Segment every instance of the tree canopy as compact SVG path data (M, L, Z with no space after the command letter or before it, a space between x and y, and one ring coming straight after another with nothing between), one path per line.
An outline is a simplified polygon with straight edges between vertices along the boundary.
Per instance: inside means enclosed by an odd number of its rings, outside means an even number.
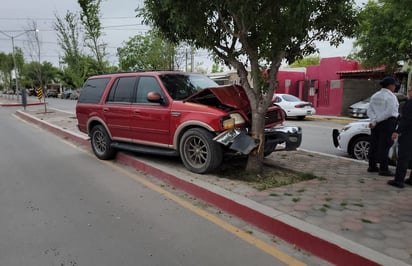
M118 48L118 52L120 69L129 71L136 70L174 70L174 57L176 53L175 46L171 43L162 38L154 31L150 31L145 35L137 35L130 38L122 48Z
M332 1L320 0L277 1L267 0L246 0L242 1L230 0L201 0L197 1L179 0L144 0L145 6L140 12L146 22L151 24L174 43L186 42L198 48L204 48L212 51L224 63L235 68L239 74L241 83L246 90L252 108L252 136L263 145L264 139L264 117L275 89L277 73L283 59L292 64L295 60L318 51L314 41L328 41L335 46L341 43L344 37L351 37L356 23L357 10L352 0L336 0ZM261 169L263 155L260 148L249 156L248 169ZM265 79L262 68L268 69L267 83ZM249 68L252 76L252 83L248 79Z
M359 50L355 55L365 66L374 67L385 65L389 68L395 69L400 61L412 60L412 9L407 8L412 3L408 0L379 0L377 1L369 1L364 7L359 16L359 26L356 32L356 38L355 45Z
M295 62L288 66L292 68L302 67L306 67L312 65L318 65L320 62L320 56L309 56L301 59L296 60Z
M105 72L106 64L104 59L106 55L106 50L107 44L102 42L102 36L103 36L101 23L100 20L100 7L102 0L78 0L81 10L80 18L85 30L85 44L92 52L97 62L97 68L100 74Z

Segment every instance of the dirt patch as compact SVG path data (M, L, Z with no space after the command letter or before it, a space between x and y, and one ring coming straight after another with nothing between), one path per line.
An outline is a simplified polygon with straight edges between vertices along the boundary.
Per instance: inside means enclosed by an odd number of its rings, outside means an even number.
M217 176L223 178L242 181L247 183L254 188L260 191L276 187L278 187L318 178L320 178L312 173L302 173L293 171L289 169L285 169L274 165L270 165L264 164L262 172L251 172L245 170L247 159L239 159L237 160L229 160L225 162L218 173L216 173Z

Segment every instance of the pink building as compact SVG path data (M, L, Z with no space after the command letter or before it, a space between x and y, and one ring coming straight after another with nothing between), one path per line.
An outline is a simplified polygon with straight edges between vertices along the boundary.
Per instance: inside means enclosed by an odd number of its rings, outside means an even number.
M295 72L291 69L285 70L281 69L278 74L278 87L276 92L281 93L287 93L292 94L304 100L312 103L316 110L316 113L320 115L346 115L346 111L349 105L355 102L370 96L376 89L376 81L363 76L354 77L342 74L349 73L362 73L363 71L357 61L345 59L342 57L332 57L330 58L322 58L319 65L314 65L306 67L306 72ZM289 87L284 84L290 84Z
M368 97L380 88L378 83L385 75L385 68L372 69L366 70L361 67L358 61L345 59L342 57L321 58L319 65L313 65L306 68L298 68L280 69L277 76L278 86L275 93L286 93L294 95L303 100L311 102L315 108L317 114L322 115L340 116L347 115L347 109L352 104ZM223 84L239 83L239 78L236 72L223 74L221 73L211 75L211 77Z

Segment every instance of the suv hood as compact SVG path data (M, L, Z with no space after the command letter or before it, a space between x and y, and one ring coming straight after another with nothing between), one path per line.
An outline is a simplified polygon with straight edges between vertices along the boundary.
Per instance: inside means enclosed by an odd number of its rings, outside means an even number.
M245 91L242 86L236 85L226 85L228 86L215 87L211 87L203 89L185 99L184 102L192 102L222 108L222 105L235 109L239 109L247 113L250 111L250 106L249 101L247 95Z

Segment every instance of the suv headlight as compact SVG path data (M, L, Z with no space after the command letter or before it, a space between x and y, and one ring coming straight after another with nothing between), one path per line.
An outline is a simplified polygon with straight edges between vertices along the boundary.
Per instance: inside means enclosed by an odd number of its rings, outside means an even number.
M222 127L225 129L232 129L236 127L245 123L245 121L241 114L237 113L233 113L228 116L222 119Z

